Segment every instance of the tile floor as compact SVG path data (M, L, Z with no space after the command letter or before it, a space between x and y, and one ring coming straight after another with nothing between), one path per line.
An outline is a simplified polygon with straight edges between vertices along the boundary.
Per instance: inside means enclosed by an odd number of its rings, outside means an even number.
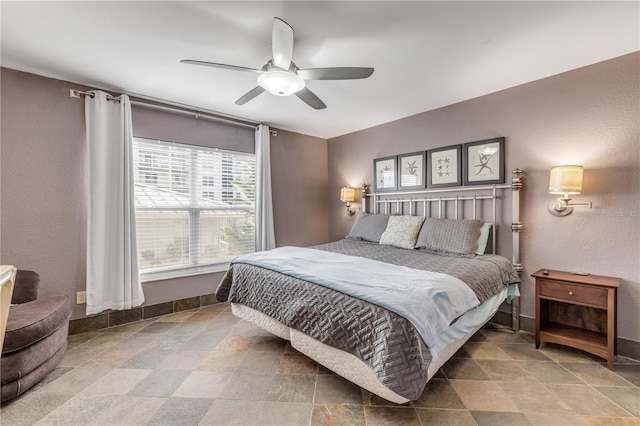
M294 350L284 341L232 316L227 304L218 304L195 310L182 312L106 330L70 336L68 351L59 366L42 382L25 394L0 408L1 425L198 425L599 425L640 425L640 362L618 358L615 372L609 371L600 360L575 350L547 344L538 351L534 349L532 334L516 334L488 325L473 337L441 370L430 382L419 400L400 406L385 401L335 375Z

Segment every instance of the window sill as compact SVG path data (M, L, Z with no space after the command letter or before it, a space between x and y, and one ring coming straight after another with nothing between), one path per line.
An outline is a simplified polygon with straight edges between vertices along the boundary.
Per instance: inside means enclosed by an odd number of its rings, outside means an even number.
M199 266L150 272L140 273L140 279L142 283L147 283L151 282L168 280L215 273L226 272L229 267L230 263L228 262L219 264Z

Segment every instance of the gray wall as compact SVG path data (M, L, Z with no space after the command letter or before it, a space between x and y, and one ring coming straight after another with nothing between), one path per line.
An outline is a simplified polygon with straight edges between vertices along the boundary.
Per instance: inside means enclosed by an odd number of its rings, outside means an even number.
M329 140L329 236L332 241L347 234L353 220L344 214L344 206L336 199L340 187L346 184L357 186L372 179L372 159L501 136L506 136L506 173L517 167L525 170L526 187L523 194L522 219L525 227L521 237L523 262L522 311L525 316L534 317L534 282L530 274L541 268L587 272L623 278L618 297L619 337L640 341L640 153L639 116L640 112L640 52L629 55L365 130ZM570 216L560 218L552 216L546 206L556 197L547 193L549 172L552 166L575 163L585 166L583 194L574 197L575 201L593 201L594 209L576 208Z
M0 264L15 264L19 268L36 270L41 276L41 296L67 294L72 300L72 319L85 316L85 305L75 305L75 292L85 290L86 227L84 149L85 142L84 101L68 97L70 88L84 89L80 85L1 68L1 125L0 218ZM281 131L277 137L272 137L272 157L276 238L278 244L308 245L326 242L328 238L328 223L326 205L327 181L327 140ZM253 130L201 120L134 108L134 126L136 135L253 152ZM223 274L219 273L148 283L144 284L146 305L212 293Z

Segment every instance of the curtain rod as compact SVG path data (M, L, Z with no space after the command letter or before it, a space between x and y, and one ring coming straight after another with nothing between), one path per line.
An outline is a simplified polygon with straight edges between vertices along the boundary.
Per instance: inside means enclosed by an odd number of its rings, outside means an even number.
M243 127L255 128L259 124L246 121L237 120L216 115L210 113L161 105L154 104L131 99L131 104L145 108L160 110L162 111L190 115L196 119L203 118L215 121L220 121ZM70 89L70 96L76 98L83 96L95 97L95 93L92 91L83 91L74 89ZM119 101L119 97L107 95L107 99L113 101ZM270 130L271 136L277 136L277 132L274 130Z

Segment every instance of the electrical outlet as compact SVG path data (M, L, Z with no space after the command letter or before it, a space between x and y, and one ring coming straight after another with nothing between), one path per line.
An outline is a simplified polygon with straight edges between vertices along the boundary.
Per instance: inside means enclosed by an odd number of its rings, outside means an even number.
M86 302L86 291L79 291L81 292L77 292L77 304L85 304Z

